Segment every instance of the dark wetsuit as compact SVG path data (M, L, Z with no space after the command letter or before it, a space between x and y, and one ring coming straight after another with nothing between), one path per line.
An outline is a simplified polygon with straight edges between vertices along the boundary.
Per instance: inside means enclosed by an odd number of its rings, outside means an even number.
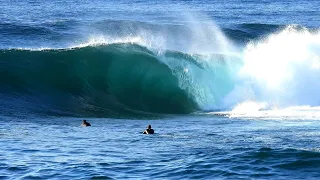
M91 126L91 124L87 122L83 122L82 125L83 126Z
M154 134L154 130L152 129L147 129L142 133L145 134Z

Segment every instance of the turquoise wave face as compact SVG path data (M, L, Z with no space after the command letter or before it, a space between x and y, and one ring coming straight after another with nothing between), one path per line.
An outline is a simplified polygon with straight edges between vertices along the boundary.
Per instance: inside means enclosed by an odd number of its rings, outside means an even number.
M86 115L119 115L129 113L156 113L173 114L190 113L198 110L199 108L192 95L186 90L182 89L179 85L179 80L168 66L158 60L155 54L143 47L135 45L119 44L112 45L71 49L34 51L26 50L4 50L0 51L0 59L1 63L0 72L1 95L9 99L25 99L29 103L23 108L28 108L41 105L52 106L46 109L54 108L65 112Z
M233 88L227 62L222 55L216 55L215 64L196 55L190 55L179 52L169 51L158 53L153 52L142 46L131 44L112 44L98 46L69 49L41 50L0 50L0 57L0 89L1 95L9 102L19 99L20 103L14 103L12 109L18 110L31 108L39 111L37 107L42 106L41 110L50 111L93 116L101 116L148 113L165 114L186 114L206 109L206 107L219 108L221 98ZM23 107L14 108L23 103Z

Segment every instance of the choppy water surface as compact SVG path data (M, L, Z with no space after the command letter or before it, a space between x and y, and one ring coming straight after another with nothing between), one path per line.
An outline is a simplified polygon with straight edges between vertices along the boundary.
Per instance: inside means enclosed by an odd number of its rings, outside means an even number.
M93 179L97 178L106 179L148 179L152 178L159 179L203 178L234 179L242 178L247 179L315 179L320 176L319 170L320 160L320 149L319 121L311 120L245 120L203 116L199 117L179 117L155 120L95 119L88 119L93 127L80 127L81 119L64 118L40 119L29 119L19 120L8 118L0 118L3 123L0 133L1 158L0 173L2 178L23 179ZM151 135L140 134L148 123L152 124L157 134Z
M101 0L39 1L33 0L19 1L0 0L0 179L320 179L320 95L320 25L319 0L263 0L229 0L225 1L207 0L121 0ZM149 123L154 127L156 134L151 135L140 134ZM84 117L93 125L86 128L79 126Z

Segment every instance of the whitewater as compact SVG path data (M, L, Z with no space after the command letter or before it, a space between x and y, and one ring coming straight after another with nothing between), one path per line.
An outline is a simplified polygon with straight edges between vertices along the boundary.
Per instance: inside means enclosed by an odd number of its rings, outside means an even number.
M217 1L199 0L132 1L98 0L8 1L0 0L0 179L297 179L320 179L320 153L320 97L318 91L320 87L320 47L319 0L240 1L236 0ZM150 123L155 132L152 136L141 134ZM90 123L90 127L81 127L83 119Z
M235 116L240 112L242 117L246 112L269 110L268 117L272 111L276 117L282 109L298 110L300 105L304 109L309 106L310 110L317 109L319 102L317 95L320 63L319 54L319 31L313 31L307 28L291 25L279 29L273 33L248 42L242 46L237 46L223 34L219 27L212 22L204 25L186 24L185 27L193 27L181 38L174 38L177 34L172 34L172 39L167 40L165 35L151 35L153 31L140 30L138 35L131 37L97 37L89 39L88 42L64 48L31 48L5 49L1 50L2 63L6 69L2 71L6 78L0 82L6 87L2 88L5 95L12 94L12 89L19 92L26 91L32 92L28 96L39 92L45 96L67 96L68 106L67 113L81 112L85 108L94 110L92 114L99 112L108 115L125 111L148 113L167 113L171 114L190 113L218 112L218 114L231 114ZM37 98L40 104L48 104L61 107L67 101L55 102L48 102L47 98ZM23 64L19 75L15 74L16 68ZM184 41L187 35L189 39L187 45ZM298 111L299 117L304 111ZM310 111L305 111L307 118ZM7 77L13 77L8 82ZM295 111L290 114L295 117ZM155 105L154 101L161 103ZM126 82L130 76L131 80ZM45 75L48 79L43 79Z

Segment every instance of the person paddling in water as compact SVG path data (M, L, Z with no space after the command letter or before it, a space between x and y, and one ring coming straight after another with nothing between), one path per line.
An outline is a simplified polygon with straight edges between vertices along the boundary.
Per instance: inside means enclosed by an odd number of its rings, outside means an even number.
M154 131L151 127L151 125L148 125L147 128L143 133L144 134L154 134Z
M82 122L81 126L86 126L84 127L88 126L91 126L91 124L85 120L82 120Z

